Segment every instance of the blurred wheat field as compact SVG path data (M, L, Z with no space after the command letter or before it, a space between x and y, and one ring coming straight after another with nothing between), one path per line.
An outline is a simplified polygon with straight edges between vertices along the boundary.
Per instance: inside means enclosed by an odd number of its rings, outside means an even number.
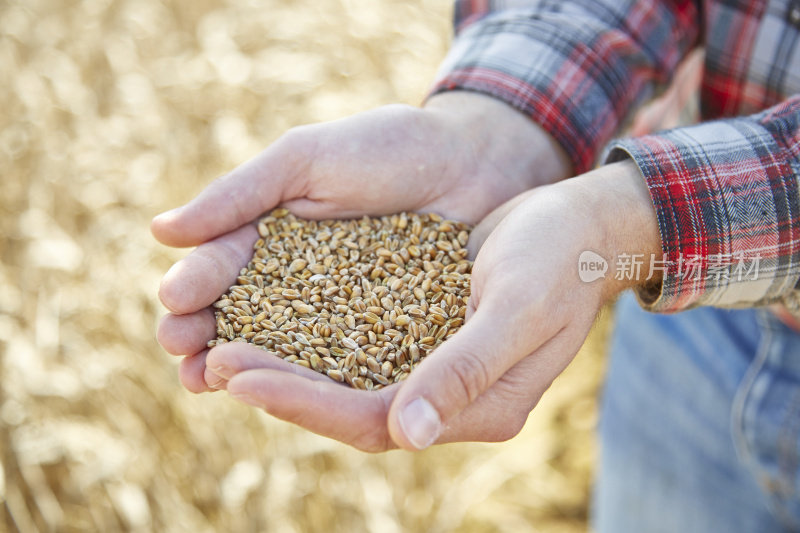
M339 117L385 103L420 103L450 40L450 2L427 0L234 1L123 0L1 0L0 7L0 167L3 189L0 199L0 347L2 355L0 398L0 531L91 531L446 532L567 532L584 531L595 450L596 401L607 321L601 321L580 354L535 410L522 434L508 443L447 445L416 454L398 451L369 456L234 403L221 393L193 397L177 383L177 359L164 354L153 338L158 319L164 311L155 296L161 274L183 253L157 245L147 229L151 216L192 198L211 179L249 158L291 126Z

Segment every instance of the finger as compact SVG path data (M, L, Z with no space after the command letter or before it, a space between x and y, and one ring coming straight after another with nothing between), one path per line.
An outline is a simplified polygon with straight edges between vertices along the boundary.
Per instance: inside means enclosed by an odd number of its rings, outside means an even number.
M169 313L161 318L157 332L157 340L164 350L173 355L192 355L206 348L208 341L215 339L216 324L213 312L210 308L205 308L197 312L185 315L177 315Z
M185 205L156 216L151 223L151 231L159 241L170 246L184 247L200 244L252 221L265 211L274 207L284 200L296 197L304 187L302 177L310 159L308 154L310 147L307 137L295 135L281 138L254 158L238 167L228 174L214 181L194 199Z
M388 422L391 437L400 447L411 450L424 448L434 443L451 419L475 400L504 374L508 369L541 344L542 340L551 338L557 331L548 331L546 321L526 323L521 320L523 313L509 314L506 308L515 304L508 302L491 305L485 300L469 321L452 337L438 348L433 356L427 358L409 377L393 402Z
M207 386L204 377L206 355L209 350L204 350L192 356L184 358L181 362L179 369L179 378L184 387L191 392L196 393L208 392L214 390Z
M235 282L241 268L246 265L252 257L253 245L258 238L257 229L250 224L237 230L199 246L186 257L171 267L162 280L159 290L159 297L164 305L175 314L186 314L195 312L211 304Z
M220 378L227 380L244 371L248 370L264 368L282 371L299 375L314 380L326 380L330 382L330 378L303 366L285 361L280 357L272 353L245 343L224 343L211 350L206 359L207 375L207 383L216 382ZM217 377L209 376L209 372Z
M387 450L394 447L386 429L386 419L389 405L396 388L390 387L377 391L365 391L349 388L333 382L310 379L300 375L271 369L258 369L245 371L234 376L227 384L229 394L237 400L263 409L275 417L298 425L315 433L335 439L365 451L375 452Z

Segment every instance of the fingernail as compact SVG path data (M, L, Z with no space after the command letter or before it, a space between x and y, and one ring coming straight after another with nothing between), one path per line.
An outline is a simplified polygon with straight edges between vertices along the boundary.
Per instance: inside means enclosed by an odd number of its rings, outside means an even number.
M233 393L229 396L236 400L249 405L257 407L261 407L261 405L251 396L247 394L239 393L233 394Z
M435 409L428 401L423 398L417 398L405 406L401 411L399 415L399 424L406 437L413 446L420 450L425 449L435 442L442 430L441 420L439 415Z
M219 376L223 379L230 379L232 373L229 368L223 365L217 366L207 366L208 370Z
M225 380L224 378L220 377L218 380L213 383L207 383L210 388L214 389L218 389L219 387Z

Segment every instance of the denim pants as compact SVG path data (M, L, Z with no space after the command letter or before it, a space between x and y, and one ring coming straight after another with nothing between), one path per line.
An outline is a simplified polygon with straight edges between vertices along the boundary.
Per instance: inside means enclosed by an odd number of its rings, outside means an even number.
M593 502L593 526L598 533L710 532L741 533L800 531L800 336L766 310L728 310L704 308L668 315L643 312L631 294L625 294L618 303L607 380L603 395L600 425L601 455Z

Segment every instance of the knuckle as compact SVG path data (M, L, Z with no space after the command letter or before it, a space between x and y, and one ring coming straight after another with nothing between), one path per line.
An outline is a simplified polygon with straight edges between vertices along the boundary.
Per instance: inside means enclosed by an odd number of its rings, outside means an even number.
M243 185L239 168L214 179L208 190L213 192L208 193L206 200L211 210L222 213L226 213L226 226L232 229L250 222L252 217L248 214L252 211L253 196L252 187ZM227 226L228 222L232 225Z
M226 247L218 242L212 241L199 246L194 253L194 257L198 262L203 263L206 270L210 269L216 275L222 274L225 270Z
M490 384L490 373L487 364L481 356L474 352L462 352L459 357L456 364L452 365L451 369L451 373L458 387L459 393L465 399L467 404L474 402L483 391L487 389Z

